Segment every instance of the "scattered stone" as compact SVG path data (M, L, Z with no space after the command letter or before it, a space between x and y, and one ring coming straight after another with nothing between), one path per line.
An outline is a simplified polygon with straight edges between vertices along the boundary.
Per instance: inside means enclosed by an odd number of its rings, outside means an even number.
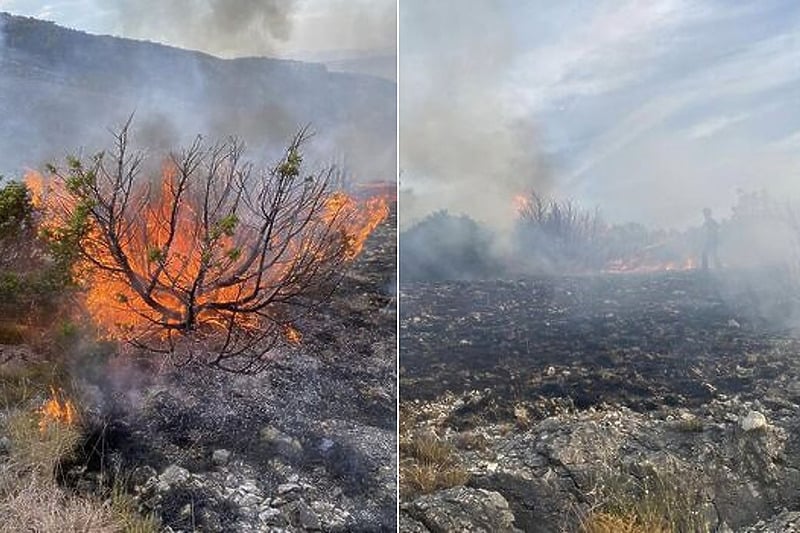
M158 478L159 484L164 486L168 489L173 486L183 484L189 480L191 475L188 470L177 465L174 464L167 467Z
M319 445L319 449L324 455L328 452L334 447L335 443L334 441L328 438L323 438L320 443Z
M516 533L522 531L514 527L514 518L507 501L500 493L488 490L459 487L421 496L411 502L403 506L403 510L413 520L423 524L431 531L456 531L477 533L481 532Z
M278 518L282 516L281 510L274 508L270 507L260 512L258 516L259 520L264 523L271 524L275 524Z
M282 496L284 496L289 493L295 491L299 490L301 488L299 484L295 483L286 483L280 484L277 488L277 493Z
M298 440L282 432L278 429L270 425L262 429L260 433L261 440L266 444L273 447L278 452L287 455L296 455L302 452L302 445Z
M6 455L10 453L11 443L10 444L10 439L6 437L0 437L0 455Z
M212 454L212 463L217 466L222 466L227 465L229 461L231 456L231 452L225 449L216 449Z
M296 504L296 514L299 525L307 530L320 530L321 528L320 520L314 511L304 502L301 501Z
M761 412L750 410L747 415L740 420L740 428L746 432L763 429L767 426L767 421L765 416Z

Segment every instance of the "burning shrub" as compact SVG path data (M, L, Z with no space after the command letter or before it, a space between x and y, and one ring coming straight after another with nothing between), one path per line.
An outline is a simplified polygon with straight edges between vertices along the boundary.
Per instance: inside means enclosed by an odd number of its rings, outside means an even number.
M547 200L533 192L528 197L518 196L515 201L518 218L515 233L516 256L530 269L537 271L582 271L601 267L603 262L601 239L605 226L598 210L591 211L585 210L570 201Z
M129 149L129 122L114 135L114 148L87 158L69 157L63 170L52 166L35 198L45 209L44 229L56 259L71 263L74 277L85 292L85 307L103 334L173 358L179 365L194 360L228 371L255 372L264 368L270 351L298 317L329 297L348 263L358 255L369 233L389 213L384 199L378 197L361 203L338 189L336 172L331 167L312 175L305 173L301 149L308 136L305 130L296 135L275 167L260 171L244 159L244 145L235 139L208 146L200 137L181 151L171 153L154 179L144 178L145 156Z
M466 279L478 279L497 276L498 262L492 256L492 236L487 230L467 216L455 216L441 210L428 216L405 232L400 239L400 272L403 281L432 281Z

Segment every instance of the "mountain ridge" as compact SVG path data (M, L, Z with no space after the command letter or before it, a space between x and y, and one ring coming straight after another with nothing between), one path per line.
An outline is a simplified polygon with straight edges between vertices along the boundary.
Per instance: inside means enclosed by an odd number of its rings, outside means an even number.
M318 159L346 159L350 172L367 180L386 179L394 174L396 136L395 83L370 75L331 71L324 64L266 57L220 58L206 53L153 42L93 34L37 19L0 12L0 128L13 130L12 138L0 142L0 172L16 173L23 167L34 166L79 146L101 146L108 129L136 109L139 129L145 131L145 146L178 145L197 133L218 137L236 134L255 146L267 145L274 151L302 125L311 123L320 135L315 142Z

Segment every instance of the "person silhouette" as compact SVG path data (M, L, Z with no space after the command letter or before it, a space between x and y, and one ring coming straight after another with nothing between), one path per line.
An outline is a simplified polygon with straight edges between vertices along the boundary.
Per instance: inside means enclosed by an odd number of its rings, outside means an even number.
M720 224L713 218L711 209L707 207L703 209L704 221L703 225L704 235L704 241L702 253L702 260L701 264L703 270L709 270L709 259L712 263L714 269L720 269L720 261L718 256L719 234Z

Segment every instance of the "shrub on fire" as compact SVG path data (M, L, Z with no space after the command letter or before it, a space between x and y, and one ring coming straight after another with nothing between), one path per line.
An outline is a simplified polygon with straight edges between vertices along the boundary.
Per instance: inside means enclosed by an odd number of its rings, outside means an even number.
M69 157L64 168L48 167L48 176L30 176L36 192L34 201L44 207L42 226L57 260L71 265L71 274L85 294L84 306L101 335L166 355L179 365L194 360L232 372L254 372L265 368L272 350L299 317L330 297L348 263L357 256L370 232L389 213L384 199L358 202L338 188L339 181L333 167L311 174L305 170L301 148L308 137L305 129L294 137L280 161L272 168L258 169L244 158L244 144L234 139L209 145L199 137L190 145L169 155L155 174L149 176L144 155L131 149L129 141L130 120L114 137L114 147L88 158Z
M580 272L601 269L606 259L603 238L607 228L598 210L587 210L570 201L548 200L532 192L529 196L522 196L515 199L517 218L514 234L514 245L516 259L530 270L536 272Z

